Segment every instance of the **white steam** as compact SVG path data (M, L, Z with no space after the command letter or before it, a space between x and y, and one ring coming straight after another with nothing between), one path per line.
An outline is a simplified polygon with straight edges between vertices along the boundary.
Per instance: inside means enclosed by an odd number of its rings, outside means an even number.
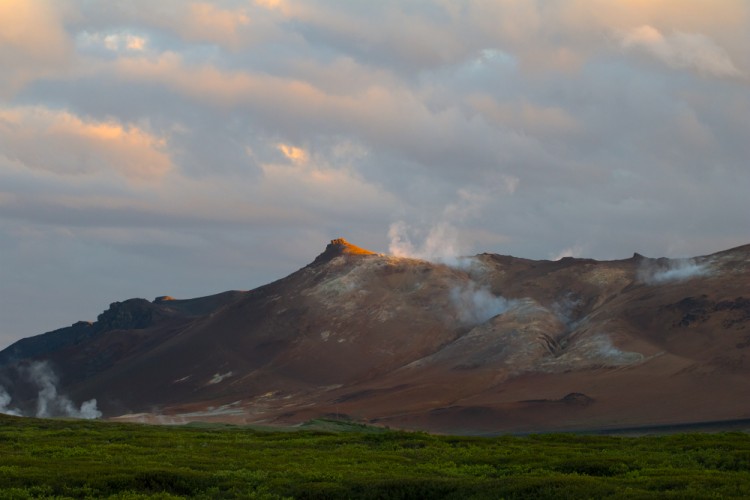
M644 263L638 271L638 280L647 284L658 284L686 280L707 275L711 272L707 263L699 263L692 259L676 259L668 261L666 265L660 265L655 263L649 262Z
M644 357L641 353L624 351L616 347L609 336L603 333L601 333L589 339L584 343L592 350L592 354L609 364L620 365L637 363L643 361Z
M466 269L472 266L474 259L470 257L463 257L471 251L474 242L467 236L467 232L458 229L463 224L480 216L484 208L502 195L512 195L518 187L520 181L513 176L501 175L487 184L488 186L471 188L465 187L457 190L455 200L444 207L440 219L427 229L417 229L402 221L398 221L390 225L388 235L390 240L389 251L394 256L420 259L448 265L455 268Z
M515 305L515 301L506 299L500 296L493 295L487 287L480 287L475 282L471 281L464 285L452 288L450 292L450 298L457 312L459 320L463 323L470 325L479 324L483 323L494 317L507 311Z
M480 285L472 279L485 274L486 269L480 260L475 257L466 257L474 243L456 226L479 216L485 207L501 196L514 194L519 185L519 179L511 176L501 175L486 186L479 188L461 188L456 193L456 199L445 207L440 220L426 230L415 228L403 221L398 221L390 225L388 235L390 240L389 251L393 256L419 259L441 264L464 271L469 276L469 281L450 290L450 299L462 324L473 325L483 323L511 308L516 302L492 294L487 286Z
M574 330L581 321L574 319L576 309L581 305L581 300L577 298L570 293L567 294L552 304L551 310L555 315L565 326L568 331Z
M22 416L21 412L17 409L8 407L11 402L11 397L4 388L3 386L0 386L0 414L3 414L17 416Z
M468 267L470 259L462 256L468 250L467 245L462 245L457 228L448 222L441 222L431 227L427 232L415 230L403 221L392 223L387 234L390 240L389 252L396 257L407 257L445 264L454 267L461 268ZM421 240L420 244L413 243L412 238Z
M568 257L572 257L577 258L582 256L584 251L583 246L579 245L575 245L570 247L565 248L556 254L553 255L550 260L555 261L561 260L563 258Z
M38 390L36 408L33 415L40 418L53 417L68 417L86 419L93 419L100 418L103 414L98 410L96 398L83 403L77 408L68 397L57 393L57 377L47 362L35 362L20 370L22 377L35 386ZM11 402L11 397L4 388L0 386L0 413L22 416L28 416L19 410L8 406Z
M28 369L29 380L36 385L38 389L36 416L42 418L46 417L59 416L88 419L93 419L101 417L101 413L97 408L97 403L95 399L84 402L78 409L70 399L63 395L58 394L57 389L57 377L46 362L35 362Z
M406 223L400 221L390 225L389 236L391 240L390 253L398 257L415 258L441 264L464 271L470 276L482 275L484 271L483 265L476 258L462 256L464 248L459 244L458 232L451 224L444 222L432 227L425 236L421 245L413 245L410 235L413 231ZM508 310L514 302L492 294L487 286L481 286L472 279L459 286L454 286L450 291L450 299L456 311L460 322L467 325L474 325L482 323Z

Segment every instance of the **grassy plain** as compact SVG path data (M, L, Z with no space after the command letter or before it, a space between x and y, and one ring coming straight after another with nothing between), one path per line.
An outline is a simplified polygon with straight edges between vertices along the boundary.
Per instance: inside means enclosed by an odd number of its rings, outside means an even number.
M742 433L692 434L632 438L626 437L559 435L506 436L489 438L443 436L392 431L327 421L285 432L228 426L191 426L173 427L86 421L29 419L0 416L0 498L255 498L557 498L750 498L750 435Z

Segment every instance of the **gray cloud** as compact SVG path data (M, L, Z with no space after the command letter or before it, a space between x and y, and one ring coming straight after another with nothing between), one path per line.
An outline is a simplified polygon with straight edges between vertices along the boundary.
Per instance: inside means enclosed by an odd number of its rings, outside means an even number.
M747 202L750 98L747 91L750 10L743 0L704 3L591 0L582 2L432 1L374 3L282 0L187 2L49 2L34 0L0 18L0 59L5 75L0 90L0 287L3 342L93 317L111 300L168 294L182 297L258 285L310 262L329 238L340 236L377 251L388 251L390 227L399 221L416 252L427 251L432 230L433 255L486 251L547 259L571 253L594 258L628 257L634 250L648 255L695 256L746 243L750 234ZM24 16L45 29L18 31L14 27ZM443 235L457 244L447 253ZM46 303L42 315L33 304Z

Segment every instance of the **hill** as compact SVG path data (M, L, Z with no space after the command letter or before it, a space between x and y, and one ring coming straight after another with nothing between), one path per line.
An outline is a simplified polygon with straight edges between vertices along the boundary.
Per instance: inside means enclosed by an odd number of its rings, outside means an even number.
M62 414L93 398L105 417L139 421L182 422L198 420L251 424L291 425L329 415L382 425L454 433L595 429L682 424L750 418L750 245L691 259L650 259L637 254L628 259L612 261L566 258L556 261L540 261L483 253L452 266L373 253L337 238L308 266L278 281L252 290L186 300L165 297L115 302L92 323L85 322L18 342L0 353L0 383L7 393L5 407L26 414L38 414L43 396L46 415Z

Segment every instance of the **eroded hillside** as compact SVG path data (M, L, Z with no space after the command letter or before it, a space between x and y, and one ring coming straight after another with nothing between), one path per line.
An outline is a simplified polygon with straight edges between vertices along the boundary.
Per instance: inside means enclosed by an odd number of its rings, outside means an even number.
M0 353L1 381L19 412L33 413L38 405L38 386L23 375L31 363L46 361L59 377L58 388L76 402L95 398L105 416L137 420L179 421L200 420L290 424L327 414L396 426L455 432L592 428L750 418L750 289L750 246L685 260L649 259L636 254L630 259L604 262L567 258L552 263L484 253L451 266L373 253L337 239L309 265L283 279L254 290L188 300L161 297L151 302L139 298L114 304L93 323L84 323L21 341Z

